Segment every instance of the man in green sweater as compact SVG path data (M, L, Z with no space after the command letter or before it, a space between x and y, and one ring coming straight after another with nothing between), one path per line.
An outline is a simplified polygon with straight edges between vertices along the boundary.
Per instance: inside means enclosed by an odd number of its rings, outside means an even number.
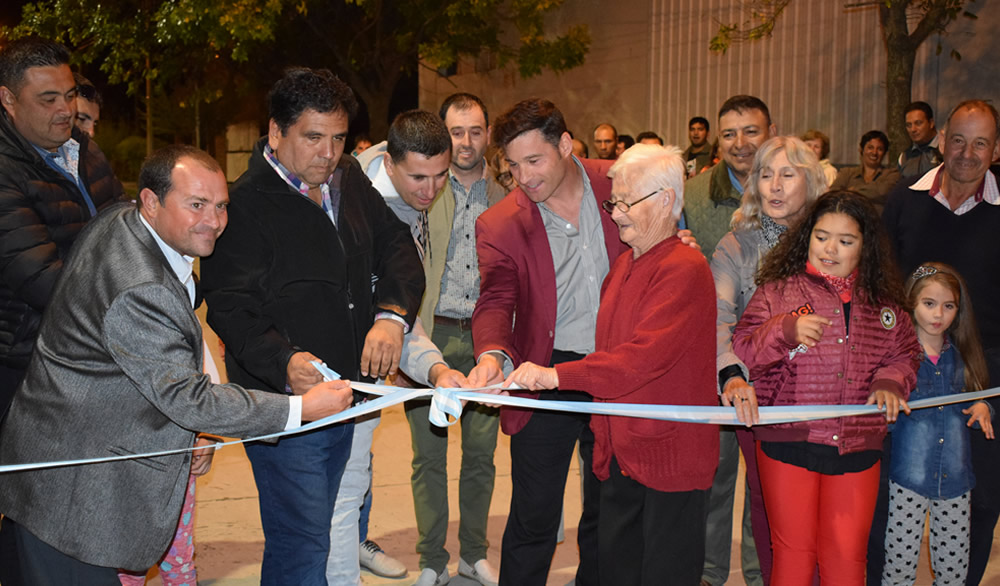
M710 259L718 242L730 229L729 224L732 213L739 205L743 190L743 185L749 174L756 151L765 141L776 134L776 127L772 124L767 104L754 96L738 95L730 98L720 107L718 131L719 151L723 159L718 165L688 181L685 186L685 214L688 227L701 245L703 253Z
M723 159L715 167L690 179L685 185L685 211L687 226L698 240L706 257L710 260L718 242L730 229L731 214L737 209L758 148L777 132L765 103L754 96L738 95L730 98L720 107L718 130L719 151ZM733 506L739 461L739 446L734 428L723 426L720 430L720 461L709 497L705 557L702 584L717 586L724 583L729 575ZM752 586L764 584L751 528L749 498L745 498L741 558L745 582Z

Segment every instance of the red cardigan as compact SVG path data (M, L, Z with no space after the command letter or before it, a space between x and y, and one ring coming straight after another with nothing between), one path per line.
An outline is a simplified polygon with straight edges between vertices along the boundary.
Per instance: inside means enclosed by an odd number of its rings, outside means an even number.
M476 245L481 277L480 294L472 319L472 328L475 357L489 350L501 350L511 357L515 367L525 360L548 367L552 355L556 317L556 294L555 271L548 239L538 206L518 188L498 203L482 213L476 223ZM598 204L611 197L611 180L606 176L612 161L581 160ZM607 214L601 212L601 223L610 266L621 253L629 249L619 239L617 227ZM501 425L505 433L514 434L521 430L530 418L533 410L503 406L501 410ZM513 395L532 398L536 393L521 393L514 391Z
M733 344L735 353L748 366L760 406L821 404L850 405L864 404L873 389L894 390L906 399L915 385L921 350L908 313L897 306L861 303L856 295L850 306L851 327L847 330L842 304L836 292L820 277L802 273L783 281L768 283L757 289L734 331ZM887 426L883 415L870 415L754 427L755 438L765 441L804 441L837 447L841 454L866 450L880 450ZM790 353L799 345L795 340L795 323L799 315L813 313L826 317L834 323L827 327L818 345L803 352Z
M716 303L713 277L703 255L671 236L634 260L631 251L618 257L604 284L597 322L596 351L582 360L556 365L561 387L586 391L601 402L670 405L718 405L715 378L715 337ZM594 415L590 422L595 435L594 471L600 480L608 479L611 456L615 455L622 470L635 480L652 489L669 492L710 489L719 457L719 427L710 425Z

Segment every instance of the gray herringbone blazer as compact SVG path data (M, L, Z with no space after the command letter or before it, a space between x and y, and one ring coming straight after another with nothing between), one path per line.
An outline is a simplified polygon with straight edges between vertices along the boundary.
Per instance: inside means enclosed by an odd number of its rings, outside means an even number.
M102 213L84 230L68 259L45 315L26 377L17 392L0 434L0 464L101 457L192 446L195 431L245 437L282 430L288 417L288 398L279 395L243 389L235 385L213 385L202 371L202 331L187 294L140 218L134 204L121 204ZM164 554L175 532L189 472L190 457L186 454L0 475L0 511L58 550L91 564L141 571L153 565Z

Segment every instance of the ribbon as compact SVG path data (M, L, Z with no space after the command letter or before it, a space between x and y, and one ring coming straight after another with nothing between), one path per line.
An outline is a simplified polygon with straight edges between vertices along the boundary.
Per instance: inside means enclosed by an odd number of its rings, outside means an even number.
M637 417L669 421L723 425L743 425L737 418L733 407L709 406L681 406L542 400L485 393L499 389L499 385L474 389L445 388L419 389L351 382L352 389L377 396L377 398L354 406L340 413L288 430L246 439L234 440L215 444L216 449L246 442L273 439L305 432L335 424L390 407L414 399L431 397L430 421L441 428L452 425L461 417L463 401L473 401L487 404L599 415ZM881 414L876 405L804 405L794 406L760 407L760 425L795 422L841 417ZM163 456L188 452L200 448L193 447L146 453L96 458L7 465L0 466L0 474L5 473ZM1000 395L1000 386L981 391L960 393L908 402L912 410L975 401ZM327 381L340 377L331 370L319 369Z

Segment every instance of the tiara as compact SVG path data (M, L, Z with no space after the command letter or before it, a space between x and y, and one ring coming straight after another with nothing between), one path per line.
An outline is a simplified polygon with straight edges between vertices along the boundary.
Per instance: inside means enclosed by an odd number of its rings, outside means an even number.
M912 275L913 280L918 280L924 277L932 275L938 273L937 269L931 266L922 265L917 268Z

